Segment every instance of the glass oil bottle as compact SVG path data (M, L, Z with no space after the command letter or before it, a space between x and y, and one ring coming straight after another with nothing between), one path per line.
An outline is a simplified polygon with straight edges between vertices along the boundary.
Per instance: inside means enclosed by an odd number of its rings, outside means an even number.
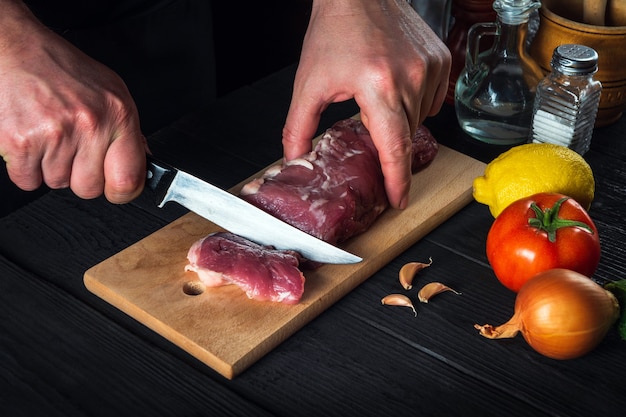
M526 51L527 45L526 39L530 14L542 5L537 0L495 0L493 4L496 15L496 22L478 23L469 28L467 43L466 64L457 81L455 88L455 108L458 121L462 129L474 139L491 144L509 145L527 142L529 133L536 87L544 75L540 67ZM480 41L487 36L494 36L493 46L489 50L479 53Z

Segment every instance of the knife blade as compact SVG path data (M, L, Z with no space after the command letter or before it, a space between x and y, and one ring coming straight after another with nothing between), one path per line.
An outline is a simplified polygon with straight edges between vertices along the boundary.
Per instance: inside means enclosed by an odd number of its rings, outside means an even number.
M161 208L169 201L174 201L226 230L262 245L269 245L282 250L294 250L310 260L323 263L340 264L359 263L362 258L334 246L284 222L235 195L161 161L147 154L147 172L146 185L156 192L157 205Z

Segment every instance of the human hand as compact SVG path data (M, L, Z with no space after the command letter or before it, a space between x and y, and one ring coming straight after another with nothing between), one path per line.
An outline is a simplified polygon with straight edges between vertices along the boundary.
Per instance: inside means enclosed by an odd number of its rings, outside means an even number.
M19 187L25 190L34 190L44 183L54 189L70 187L81 198L94 198L103 194L113 203L125 203L136 197L141 191L145 182L145 155L148 148L140 130L136 107L124 83L114 72L90 58L69 43L40 24L24 6L14 1L2 1L3 12L0 20L0 153L6 162L8 176Z
M311 139L317 129L321 115L329 104L354 98L360 108L362 121L369 131L378 150L387 193L391 206L404 209L408 203L408 193L411 181L410 158L412 135L427 116L435 115L440 109L446 94L451 62L450 51L405 0L388 0L373 2L366 0L315 0L296 75L292 99L283 132L284 157L289 160L311 150Z

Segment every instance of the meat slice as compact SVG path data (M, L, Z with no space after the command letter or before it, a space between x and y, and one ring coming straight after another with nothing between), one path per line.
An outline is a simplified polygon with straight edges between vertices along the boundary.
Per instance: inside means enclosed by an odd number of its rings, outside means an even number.
M213 287L231 284L236 284L252 299L293 304L298 302L303 294L305 278L298 267L301 259L300 255L293 251L276 250L268 246L259 245L244 238L227 232L219 232L207 236L195 242L188 252L188 264L184 270L196 272L200 280L208 287Z
M360 120L347 119L338 122L325 132L313 151L287 163L271 167L259 178L253 180L242 188L240 195L243 199L294 226L333 245L365 231L388 206L383 177L376 149L369 133ZM413 172L421 169L433 160L438 150L437 143L428 130L421 126L413 139Z

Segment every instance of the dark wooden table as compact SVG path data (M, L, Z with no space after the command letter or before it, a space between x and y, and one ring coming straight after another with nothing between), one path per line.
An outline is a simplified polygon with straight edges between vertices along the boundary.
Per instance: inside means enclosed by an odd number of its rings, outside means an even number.
M600 346L590 354L576 360L556 361L535 353L521 337L498 341L485 340L473 327L474 323L500 324L511 317L515 295L497 282L484 253L485 239L492 220L486 206L472 202L236 378L229 381L166 340L90 293L83 285L84 271L160 228L186 211L173 204L157 210L147 193L129 205L112 205L101 199L82 201L66 190L50 192L0 220L0 413L5 416L308 416L381 415L392 416L622 416L626 409L626 344L613 329ZM281 157L280 133L288 105L294 68L290 68L229 95L213 107L192 114L149 138L154 154L226 189ZM626 205L626 121L623 117L618 123L595 131L592 147L586 157L595 172L596 196L590 211L602 238L602 260L594 278L601 283L626 277L625 229ZM405 262L431 257L437 261L419 277L424 281L441 281L464 293L461 297L441 295L426 307L420 305L417 319L407 309L380 306L380 297L397 289L397 272ZM458 129L453 108L445 107L439 115L426 122L440 142L486 162L504 150L473 143ZM358 112L353 102L331 106L319 128Z

